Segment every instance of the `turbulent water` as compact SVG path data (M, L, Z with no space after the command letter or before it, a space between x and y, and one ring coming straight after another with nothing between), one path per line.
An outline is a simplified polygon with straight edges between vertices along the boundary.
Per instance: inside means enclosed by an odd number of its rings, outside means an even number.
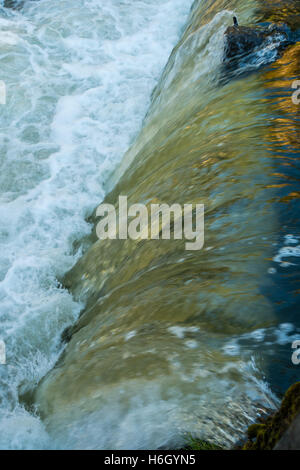
M236 13L241 22L284 21L295 31L299 28L295 1L280 2L280 9L269 2L223 0L195 2L181 40L179 36L193 2L180 0L158 1L84 1L41 0L14 10L0 9L0 73L7 86L7 104L1 106L1 166L0 296L1 338L6 341L7 365L1 367L1 397L0 448L150 448L183 444L188 432L230 447L264 408L276 406L278 396L300 373L291 362L291 344L300 334L299 314L299 106L293 105L291 82L299 76L299 42L279 54L276 44L269 44L251 56L240 69L228 74L222 65L223 33ZM80 242L92 229L85 219L110 190L106 200L115 204L119 194L128 195L130 202L206 203L206 243L203 252L186 253L183 242L96 242L94 235ZM82 308L83 314L68 335L72 337L54 370L47 375L61 354L61 332L76 321ZM78 259L76 266L65 276L63 283L70 288L71 294L58 282ZM37 383L46 375L44 379L31 400ZM177 42L161 78L161 72Z
M90 231L90 227L85 221L85 217L104 196L103 184L108 174L121 158L140 127L150 101L150 96L171 51L177 40L192 1L171 0L161 1L111 0L104 2L97 0L43 0L36 2L28 2L19 10L0 8L0 79L6 82L7 104L0 106L0 218L0 304L1 326L0 338L6 342L7 366L1 366L0 414L0 447L19 448L52 446L40 421L25 411L18 401L18 393L32 387L54 364L59 354L59 337L64 328L75 320L81 308L80 304L74 302L70 294L61 288L56 279L72 266L81 252L74 249L74 241Z

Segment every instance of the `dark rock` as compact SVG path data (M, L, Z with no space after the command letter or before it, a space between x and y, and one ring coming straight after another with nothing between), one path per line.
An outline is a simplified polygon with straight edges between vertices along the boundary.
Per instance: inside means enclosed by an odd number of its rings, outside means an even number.
M275 447L274 450L300 450L300 414L299 414L294 421L290 427L283 436Z
M225 34L224 61L228 60L251 53L256 49L263 46L269 40L277 41L282 45L287 45L289 42L289 28L285 25L279 25L272 24L267 28L239 26L235 25L226 29Z
M270 450L282 448L285 446L298 446L299 450L300 432L300 382L298 382L290 387L283 399L281 407L274 415L267 418L264 422L250 426L248 430L248 441L242 448L245 450ZM289 447L293 449L298 447Z
M248 27L238 27L235 26L227 28L225 35L225 58L229 59L249 52L255 48L263 44L266 37L263 32L257 31Z
M71 339L72 335L72 327L68 327L62 332L61 337L61 342L64 343L69 343Z

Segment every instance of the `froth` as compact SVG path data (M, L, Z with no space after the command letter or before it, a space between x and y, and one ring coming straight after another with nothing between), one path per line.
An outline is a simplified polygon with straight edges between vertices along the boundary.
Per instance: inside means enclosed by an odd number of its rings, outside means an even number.
M0 371L3 382L1 397L4 408L1 423L0 448L43 448L56 446L48 437L39 419L25 411L18 401L18 390L25 392L36 384L54 364L61 351L60 335L64 328L75 320L81 308L59 284L57 280L76 260L81 251L74 253L73 242L91 230L84 217L104 198L103 184L107 176L121 158L140 127L150 99L151 92L178 36L192 2L176 0L137 2L132 0L107 2L80 0L75 4L69 0L46 0L38 2L27 2L22 10L16 11L0 8L0 51L1 79L5 80L8 93L6 106L1 108L0 163L6 165L0 176L0 215L1 219L0 240L0 291L1 339L6 341L8 365Z

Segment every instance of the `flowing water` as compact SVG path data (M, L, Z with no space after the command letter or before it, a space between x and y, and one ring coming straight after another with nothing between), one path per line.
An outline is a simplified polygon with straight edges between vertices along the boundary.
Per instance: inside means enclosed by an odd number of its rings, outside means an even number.
M267 21L285 21L295 33L300 27L296 1L273 2L196 0L180 40L180 36L192 2L175 0L157 1L110 0L103 5L97 0L25 2L19 9L0 9L0 77L7 86L7 104L1 107L1 175L0 289L1 339L6 340L7 366L1 366L0 448L153 448L182 445L188 432L226 446L232 445L261 411L276 406L281 393L299 377L299 368L291 363L291 343L299 337L299 245L299 107L292 102L292 81L299 78L299 42L279 53L276 44L268 44L250 57L239 70L229 73L222 66L223 34L235 13L243 24ZM185 252L184 241L97 241L88 217L107 193L106 200L116 205L120 193L129 197L129 203L204 203L206 207L205 248L198 252ZM70 340L62 355L61 332L75 323L66 333Z
M73 249L74 241L90 231L90 227L85 221L85 217L104 196L103 184L108 173L121 158L140 127L150 101L150 95L177 40L192 1L171 0L161 1L110 0L105 2L81 0L43 0L36 2L26 2L22 9L0 8L0 79L6 82L7 104L0 106L0 160L1 164L0 183L0 291L1 339L6 342L7 366L1 366L1 402L0 447L24 448L49 446L48 438L39 420L26 412L19 404L18 393L31 387L54 365L59 353L59 337L64 328L76 319L81 307L68 292L62 289L56 279L72 266L80 254Z

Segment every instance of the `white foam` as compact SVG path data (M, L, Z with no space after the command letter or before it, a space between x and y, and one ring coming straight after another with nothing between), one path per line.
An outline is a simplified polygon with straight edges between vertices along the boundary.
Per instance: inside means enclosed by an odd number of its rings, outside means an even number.
M125 341L128 341L136 336L137 333L136 330L133 330L129 332L125 335Z
M199 329L198 327L184 327L178 326L174 325L176 326L168 327L168 331L172 334L180 339L182 339L184 338L186 333L194 333L200 330Z
M225 354L229 356L237 356L241 354L242 348L246 353L248 349L250 353L253 351L253 347L257 346L261 349L267 350L268 348L272 349L274 345L292 345L293 341L299 340L300 329L291 323L283 323L278 326L255 330L253 332L234 337L227 342L222 349Z
M294 266L297 264L295 262L291 262L283 261L287 258L295 258L300 257L300 244L296 245L299 241L299 237L294 235L286 235L284 238L284 246L279 250L277 254L273 259L274 262L279 263L281 267L285 267Z
M75 320L81 308L58 283L57 279L73 265L80 253L73 253L72 243L91 230L84 218L104 197L103 184L108 174L120 160L138 131L148 107L151 93L174 45L178 39L192 0L149 0L145 2L110 0L76 0L76 9L72 0L41 0L37 2L27 2L21 11L6 10L0 7L0 60L1 80L5 81L7 89L7 105L1 107L0 164L5 163L0 175L0 297L1 337L6 341L8 365L0 370L3 383L0 393L2 419L0 425L0 448L36 448L55 447L53 440L49 441L42 425L37 417L26 412L18 402L18 389L28 390L53 366L60 352L60 335L64 328Z

